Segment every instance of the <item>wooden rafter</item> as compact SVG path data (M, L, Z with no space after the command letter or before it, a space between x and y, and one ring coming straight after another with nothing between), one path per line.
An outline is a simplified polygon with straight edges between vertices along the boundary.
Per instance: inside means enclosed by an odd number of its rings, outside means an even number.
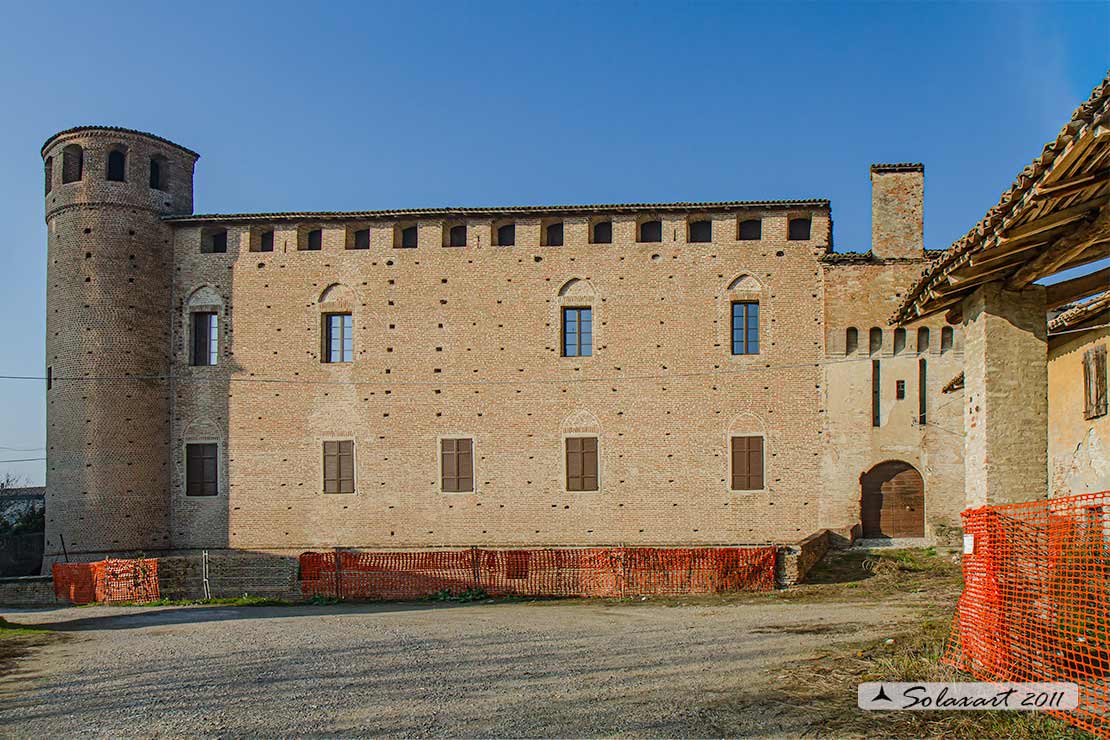
M1069 280L1047 286L1046 293L1046 309L1057 308L1066 304L1092 295L1110 290L1110 266L1095 272Z
M1033 195L1033 199L1043 199L1071 193L1088 187L1101 185L1110 182L1110 168L1105 168L1097 171L1059 181L1051 185L1039 187Z
M1011 290L1022 290L1034 281L1053 274L1070 261L1082 254L1092 244L1105 238L1110 228L1110 207L1103 207L1097 217L1085 226L1062 238L1046 249L1038 256L1019 269L1008 282L1007 288Z

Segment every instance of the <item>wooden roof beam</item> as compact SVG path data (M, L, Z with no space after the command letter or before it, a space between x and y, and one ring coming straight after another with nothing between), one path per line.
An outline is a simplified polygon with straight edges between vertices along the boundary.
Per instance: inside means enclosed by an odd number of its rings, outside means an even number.
M1036 280L1054 274L1065 264L1081 255L1092 243L1103 240L1110 231L1110 207L1103 207L1096 218L1085 226L1060 239L1045 249L1042 253L1015 272L1007 285L1007 289L1017 291L1022 290Z
M1050 214L1007 230L999 241L1000 245L1046 231L1085 218L1089 211L1099 208L1106 204L1106 197L1101 197Z
M1070 193L1096 185L1100 185L1110 182L1110 168L1104 168L1097 171L1063 180L1048 186L1040 187L1033 195L1033 199L1042 199Z
M1046 293L1046 309L1052 309L1092 295L1110 290L1110 266L1095 272L1069 280L1047 286Z

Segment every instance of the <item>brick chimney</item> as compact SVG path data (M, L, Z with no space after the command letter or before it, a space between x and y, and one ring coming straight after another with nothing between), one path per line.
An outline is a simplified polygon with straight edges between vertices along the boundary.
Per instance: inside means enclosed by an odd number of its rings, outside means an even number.
M899 163L895 164L872 164L870 170L872 189L872 253L879 258L921 258L924 252L923 229L923 190L924 168L922 163Z

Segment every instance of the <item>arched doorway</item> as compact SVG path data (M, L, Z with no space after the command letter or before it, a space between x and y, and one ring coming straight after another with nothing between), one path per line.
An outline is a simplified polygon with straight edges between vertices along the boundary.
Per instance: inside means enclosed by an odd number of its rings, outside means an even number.
M893 460L880 463L861 477L861 517L863 538L908 538L924 536L924 488L922 476L912 465L902 461Z

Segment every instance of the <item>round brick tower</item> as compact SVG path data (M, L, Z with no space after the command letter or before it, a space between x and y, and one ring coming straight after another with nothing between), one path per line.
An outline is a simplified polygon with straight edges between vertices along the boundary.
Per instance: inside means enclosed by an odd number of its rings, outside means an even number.
M91 560L107 554L169 548L169 383L172 231L160 218L166 214L191 214L193 170L198 154L162 138L128 129L89 126L62 131L43 145L48 236L46 356L47 402L46 541L44 571L66 554L72 560Z

